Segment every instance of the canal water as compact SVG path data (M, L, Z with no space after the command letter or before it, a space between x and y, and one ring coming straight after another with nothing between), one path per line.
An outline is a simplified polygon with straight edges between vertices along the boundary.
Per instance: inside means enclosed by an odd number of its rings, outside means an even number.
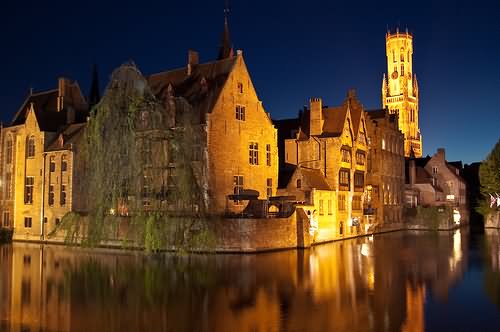
M321 245L308 250L293 250L253 255L183 255L163 254L154 257L132 252L110 251L93 251L66 247L19 243L0 246L0 331L32 332L45 331L83 331L87 332L114 331L236 331L261 332L292 331L500 331L500 231L487 231L483 234L472 234L466 229L450 232L397 232Z

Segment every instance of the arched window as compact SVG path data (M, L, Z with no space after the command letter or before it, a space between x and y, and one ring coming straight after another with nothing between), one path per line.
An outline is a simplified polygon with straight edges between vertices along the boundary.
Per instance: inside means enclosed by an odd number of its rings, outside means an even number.
M401 48L400 55L400 61L403 62L404 62L404 48Z
M13 145L13 143L11 137L8 137L7 140L6 145L6 149L5 153L6 157L6 164L10 164L12 163L13 149L12 151Z
M63 172L67 171L67 160L66 155L62 155L61 158L61 171Z
M34 158L35 154L35 140L34 136L30 136L27 140L26 153L26 157L29 158Z

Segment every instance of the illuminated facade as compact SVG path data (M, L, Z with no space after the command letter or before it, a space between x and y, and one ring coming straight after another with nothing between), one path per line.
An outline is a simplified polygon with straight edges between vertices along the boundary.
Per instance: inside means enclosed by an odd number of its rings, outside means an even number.
M43 240L65 214L72 210L73 195L71 188L74 175L72 171L73 145L66 142L68 131L74 135L78 134L86 119L88 106L76 82L61 78L57 89L30 94L16 114L11 126L2 129L2 156L1 173L3 186L1 191L2 225L8 228L14 228L14 239L31 240Z
M367 133L365 119L365 111L356 96L354 90L350 90L342 105L335 107L323 107L321 98L311 98L309 107L302 116L300 127L296 129L296 138L285 140L285 163L299 167L315 170L321 174L330 189L335 193L333 203L329 203L329 198L315 206L318 211L322 210L329 221L324 224L334 224L333 229L328 229L329 239L354 236L366 233L368 225L364 219L364 211L366 164L368 149ZM297 190L305 191L305 200L307 204L314 203L307 188L297 188L299 184L291 182L286 185L286 192L294 194ZM326 216L327 204L333 204L334 213ZM328 189L319 186L316 180L316 189ZM320 235L322 230L320 221Z
M382 103L384 108L388 108L391 113L398 114L399 118L399 128L403 132L405 140L404 150L406 158L410 156L412 152L417 157L422 157L422 139L419 126L419 90L416 76L413 72L413 36L407 32L401 34L398 29L395 33L386 33L387 76L384 74L382 85Z

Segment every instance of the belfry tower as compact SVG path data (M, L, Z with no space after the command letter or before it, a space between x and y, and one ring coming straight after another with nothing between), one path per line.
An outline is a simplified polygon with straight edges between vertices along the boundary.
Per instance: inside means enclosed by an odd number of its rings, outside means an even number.
M407 32L401 33L398 28L395 33L387 32L386 37L387 75L384 74L382 86L382 103L384 108L387 107L391 113L398 113L399 121L399 128L404 135L405 142L404 151L407 158L413 153L415 157L422 157L422 139L418 123L419 115L419 95L417 79L412 69L413 41L413 36Z

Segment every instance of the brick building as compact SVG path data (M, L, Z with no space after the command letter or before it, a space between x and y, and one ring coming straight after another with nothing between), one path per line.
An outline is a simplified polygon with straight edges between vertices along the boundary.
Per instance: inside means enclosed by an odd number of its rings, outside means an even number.
M396 114L390 114L387 109L384 109L367 112L367 125L369 141L369 147L367 177L368 197L367 207L373 208L379 225L390 223L398 223L402 222L405 175L404 170L404 137L398 127L398 118Z
M323 224L332 224L334 229L327 232L333 234L331 239L357 235L365 231L369 226L364 217L363 210L365 190L366 165L368 146L365 113L353 90L351 90L342 105L335 107L323 107L321 98L312 98L308 109L306 109L299 120L300 127L295 130L296 136L291 139L285 139L284 145L285 149L284 154L285 163L304 169L314 170L323 177L328 187L324 186L316 188L324 190L329 188L334 193L333 202L329 203L330 198L323 201L318 201L314 208L319 211L322 202L324 210L327 204L332 204L334 213L325 217L330 221ZM308 188L298 188L297 184L292 181L284 185L283 192L296 193L297 189L304 191L304 198L307 204L316 204L315 200L311 200Z

